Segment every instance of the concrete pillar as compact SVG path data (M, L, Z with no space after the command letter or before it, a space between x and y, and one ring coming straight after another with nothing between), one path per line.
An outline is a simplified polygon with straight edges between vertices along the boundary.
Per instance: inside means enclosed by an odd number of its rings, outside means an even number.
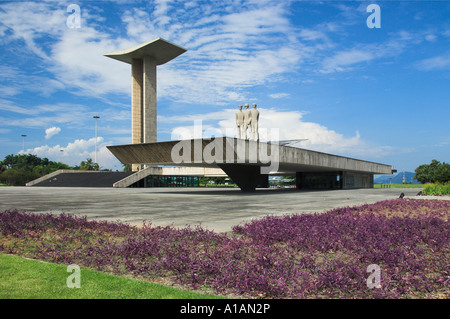
M143 143L143 137L144 139L143 130L144 127L143 118L143 60L139 59L132 59L131 67L132 73L132 88L131 95L132 105L131 109L132 109L131 115L132 119L132 144L139 144ZM132 164L132 171L137 171L141 169L141 165L137 164Z
M132 100L132 144L139 144L143 143L143 92L143 61L140 59L132 59L132 92L131 96Z
M147 55L140 59L132 59L132 144L150 143L157 142L157 74L156 70L157 66L156 60L152 57ZM133 164L131 170L136 171L142 169L141 165Z
M143 143L152 143L157 142L157 70L156 72L157 65L156 60L152 57L148 55L143 57L143 127Z

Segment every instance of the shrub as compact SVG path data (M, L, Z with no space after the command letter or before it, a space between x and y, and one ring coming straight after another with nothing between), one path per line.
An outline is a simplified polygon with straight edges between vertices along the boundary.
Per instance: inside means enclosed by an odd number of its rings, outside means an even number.
M424 189L422 190L422 194L427 195L450 195L450 183L445 183L447 184L430 184L426 185Z

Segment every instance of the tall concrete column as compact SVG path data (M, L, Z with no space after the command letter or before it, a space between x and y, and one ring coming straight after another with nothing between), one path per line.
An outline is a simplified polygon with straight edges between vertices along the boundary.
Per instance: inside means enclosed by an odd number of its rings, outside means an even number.
M165 63L184 53L187 50L161 38L157 38L149 42L141 44L135 47L105 54L105 56L127 63L131 64L132 70L132 144L153 143L157 142L157 66ZM143 165L132 164L133 171L139 170Z
M131 97L132 101L131 105L132 111L132 144L139 144L143 143L143 78L143 61L140 59L132 59L132 92Z
M150 56L144 56L144 59L132 59L132 144L151 143L157 141L157 85L156 60Z
M131 62L132 82L131 99L131 107L132 129L132 144L139 144L143 143L144 139L143 106L143 94L144 90L143 75L143 60L139 59L132 59ZM132 164L132 171L137 171L141 169L143 165L137 164Z
M143 59L143 125L144 129L143 130L144 134L142 143L150 143L157 142L157 71L156 67L157 67L156 59L146 54Z

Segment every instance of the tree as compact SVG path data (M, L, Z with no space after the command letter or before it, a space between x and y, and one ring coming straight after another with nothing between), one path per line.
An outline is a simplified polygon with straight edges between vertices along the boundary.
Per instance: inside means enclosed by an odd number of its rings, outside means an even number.
M441 183L446 183L450 181L450 164L444 162L436 169L435 174L435 178L436 182Z
M23 186L28 182L55 171L59 169L66 169L71 167L63 163L50 161L46 158L42 159L35 155L31 154L27 154L15 155L11 154L6 156L4 160L0 162L0 182L10 185L19 186Z
M415 173L415 177L419 182L424 183L436 183L434 182L445 183L450 181L450 164L444 162L442 163L434 159L433 159L431 163L427 165L428 164L423 164L416 168Z
M26 183L39 177L39 176L35 174L32 172L22 169L16 169L13 168L5 170L3 173L0 174L0 181L5 184L15 186L24 186Z
M80 164L80 170L97 171L99 170L99 166L98 163L93 163L93 162L92 158L87 158L86 161L82 161Z
M123 172L131 172L132 170L132 165L130 164L122 164L123 168Z
M424 164L422 165L421 165L415 169L415 177L413 177L419 181L419 182L423 184L425 183L432 182L432 178L429 165L425 164Z

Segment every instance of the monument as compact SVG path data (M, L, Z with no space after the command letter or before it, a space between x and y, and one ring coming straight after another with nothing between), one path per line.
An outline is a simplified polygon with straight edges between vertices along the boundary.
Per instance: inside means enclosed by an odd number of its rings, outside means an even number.
M248 140L259 141L258 123L259 121L259 111L255 108L257 107L256 103L253 103L253 108L249 110L249 104L245 103L245 112L242 111L242 105L238 106L239 110L236 114L236 120L237 138L242 139ZM248 136L247 131L250 130L250 137Z
M244 134L243 139L248 140L248 137L247 132L250 127L252 118L251 116L251 112L249 109L249 104L247 103L243 106L245 107L244 116Z
M250 112L251 112L251 140L258 141L259 141L258 123L259 121L259 111L255 108L257 107L256 103L253 103L253 107Z
M191 181L179 181L190 176L228 176L245 192L252 192L258 187L269 187L268 179L269 175L277 175L296 176L296 189L336 189L369 188L373 187L373 174L391 174L397 171L390 165L382 164L298 148L291 147L281 143L260 142L258 131L259 112L254 102L252 110L247 103L243 113L241 105L235 119L238 130L238 137L199 138L190 140L157 142L157 80L156 73L158 65L164 64L187 51L187 50L158 37L157 39L128 49L105 54L108 57L131 64L132 86L132 144L110 146L106 147L124 164L131 164L135 172L113 183L113 187L157 187L174 183L186 188ZM63 176L64 172L57 171L32 183L47 183ZM82 184L86 186L92 186L91 182L96 181L102 172L97 173ZM183 152L174 158L174 151L181 148ZM66 177L66 184L73 185L73 179ZM166 179L161 185L161 180L152 180L159 176ZM79 174L65 174L71 176L78 175L77 179L84 178ZM118 179L114 176L108 183ZM250 128L250 139L247 133Z
M187 51L185 49L160 38L151 41L125 50L105 54L105 56L130 64L132 69L132 144L108 146L109 150L124 164L133 164L133 171L144 165L158 165L163 167L151 167L140 171L114 184L118 187L139 186L154 169L177 168L192 168L182 174L193 176L194 170L200 168L219 169L232 179L243 191L253 192L257 187L268 187L268 175L287 175L296 176L296 188L330 189L367 188L373 187L373 174L391 174L395 171L392 166L287 146L270 142L260 142L258 130L259 112L255 103L250 111L249 104L244 104L245 110L240 106L236 115L237 137L203 138L180 141L157 142L156 119L156 67L167 62ZM181 144L183 152L178 154L182 161L174 159L174 152Z
M131 103L132 115L132 144L150 143L157 142L157 66L164 64L177 57L187 51L187 50L161 38L158 38L149 42L127 49L104 54L104 56L112 58L125 63L131 64L132 90L132 99ZM138 170L140 166L133 164L133 171Z
M242 110L242 105L239 105L238 107L239 109L236 114L236 124L237 134L237 138L242 139L244 138L244 114Z

